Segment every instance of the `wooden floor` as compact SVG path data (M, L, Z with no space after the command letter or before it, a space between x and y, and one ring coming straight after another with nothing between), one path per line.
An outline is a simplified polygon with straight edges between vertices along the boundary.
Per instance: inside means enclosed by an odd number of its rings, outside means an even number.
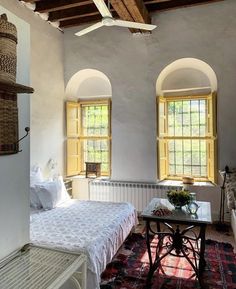
M230 243L234 248L235 253L236 251L236 245L232 231L229 225L229 231L227 232L221 232L217 230L215 225L209 225L207 226L206 235L206 239L210 239L215 240L221 242ZM141 233L145 232L145 224L143 220L141 219L139 219L139 226L138 224L134 232Z

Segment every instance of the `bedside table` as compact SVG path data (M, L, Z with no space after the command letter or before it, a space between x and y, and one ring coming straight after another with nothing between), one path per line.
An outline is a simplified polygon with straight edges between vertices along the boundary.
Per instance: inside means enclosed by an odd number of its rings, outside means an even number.
M68 279L72 279L77 289L86 289L87 277L87 257L83 254L75 254L68 252L50 249L29 245L25 251L20 251L8 258L5 258L4 261L0 262L0 289L59 289Z
M86 178L87 178L89 174L93 174L97 177L100 177L101 175L101 163L99 162L85 162L86 168Z

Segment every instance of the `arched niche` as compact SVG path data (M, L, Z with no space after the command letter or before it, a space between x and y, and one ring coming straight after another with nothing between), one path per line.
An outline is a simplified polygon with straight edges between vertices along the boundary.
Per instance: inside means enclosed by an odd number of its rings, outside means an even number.
M192 58L183 58L175 61L170 64L163 69L160 74L157 80L156 85L156 91L158 96L179 95L193 95L208 94L217 91L217 80L216 75L212 68L206 63L198 59Z
M77 99L102 98L111 97L112 95L112 89L110 81L107 76L103 73L97 70L91 69L85 69L79 71L72 76L69 81L66 87L66 97L68 98Z

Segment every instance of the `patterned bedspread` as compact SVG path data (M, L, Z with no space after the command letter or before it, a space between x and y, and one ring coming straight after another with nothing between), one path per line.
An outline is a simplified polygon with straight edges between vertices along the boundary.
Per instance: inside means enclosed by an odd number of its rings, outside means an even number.
M86 254L88 258L88 279L94 279L89 281L88 289L92 289L99 288L100 276L101 272L105 269L106 265L110 261L129 233L133 226L135 226L137 221L135 209L130 203L115 203L105 202L87 201L69 200L58 207L49 211L31 212L30 238L32 243L41 246L66 250L78 253L82 252Z

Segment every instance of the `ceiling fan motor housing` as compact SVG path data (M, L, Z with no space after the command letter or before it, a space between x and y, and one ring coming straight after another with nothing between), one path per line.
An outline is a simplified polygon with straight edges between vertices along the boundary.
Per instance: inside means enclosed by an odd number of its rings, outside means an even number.
M108 26L113 26L115 24L115 20L111 17L104 17L102 20L103 25Z

